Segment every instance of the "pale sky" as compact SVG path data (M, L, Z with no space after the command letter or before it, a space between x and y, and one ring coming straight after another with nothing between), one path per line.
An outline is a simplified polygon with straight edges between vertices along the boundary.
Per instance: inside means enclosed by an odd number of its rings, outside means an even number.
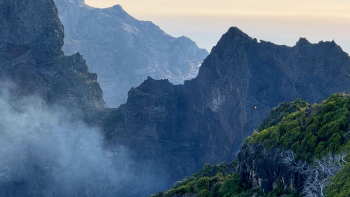
M84 0L89 5L95 7L110 7L116 4L120 5L132 16L139 20L151 21L157 25L167 33L173 36L178 37L183 35L188 37L195 41L199 47L204 48L210 51L212 47L216 45L221 36L232 26L236 26L253 38L260 40L270 41L277 44L282 44L293 46L297 42L300 37L306 37L311 43L316 43L322 40L327 41L335 40L336 43L342 47L344 51L350 53L350 0Z

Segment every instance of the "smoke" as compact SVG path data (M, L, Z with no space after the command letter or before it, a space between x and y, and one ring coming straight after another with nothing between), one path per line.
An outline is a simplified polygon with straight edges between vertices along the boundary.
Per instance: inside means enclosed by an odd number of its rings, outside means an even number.
M13 98L8 92L3 90L0 95L0 196L147 196L146 192L155 192L151 189L141 187L162 178L156 176L156 167L150 162L143 163L142 167L130 157L126 147L118 147L111 149L104 148L103 137L98 129L86 126L83 122L74 121L67 109L57 106L48 106L40 99L36 97L21 99Z

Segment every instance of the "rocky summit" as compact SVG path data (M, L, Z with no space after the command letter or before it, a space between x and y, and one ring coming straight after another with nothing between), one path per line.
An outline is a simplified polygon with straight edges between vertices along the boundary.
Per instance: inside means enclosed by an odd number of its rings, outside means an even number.
M196 77L201 64L208 53L205 49L199 49L193 41L186 37L175 38L167 34L151 22L147 21L139 21L131 16L119 5L103 9L94 8L85 4L83 0L55 0L58 8L60 18L65 28L65 42L63 49L66 54L72 54L79 52L83 55L89 66L89 70L98 74L99 78L99 82L103 90L105 99L109 107L117 107L121 104L125 103L127 99L127 92L133 87L137 86L150 76L155 79L168 79L175 84L183 83L183 81Z
M250 135L272 108L282 102L287 102L300 98L310 103L320 102L335 92L350 92L350 57L334 41L311 44L303 37L293 47L283 46L251 38L236 27L231 27L221 39L201 66L198 76L190 81L185 81L184 85L173 85L167 80L156 80L149 78L140 86L129 91L127 103L119 108L118 112L113 113L121 120L117 122L111 122L116 127L108 127L106 131L108 136L113 138L118 143L122 143L130 147L141 156L157 159L167 166L169 170L178 179L187 174L193 173L205 163L214 163L234 159L245 137Z

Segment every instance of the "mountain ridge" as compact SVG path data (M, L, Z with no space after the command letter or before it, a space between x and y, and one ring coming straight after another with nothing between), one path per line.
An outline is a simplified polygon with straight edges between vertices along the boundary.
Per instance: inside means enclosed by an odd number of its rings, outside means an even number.
M156 80L149 78L138 87L130 89L128 102L117 108L106 108L96 74L90 73L85 61L80 54L65 56L59 50L63 39L55 10L54 2L41 0L29 1L14 0L1 4L1 10L20 5L29 12L28 16L39 17L41 23L37 23L41 28L28 30L39 30L31 33L34 39L18 42L13 39L12 43L0 43L0 76L7 76L21 88L12 92L24 96L35 94L41 97L50 104L61 104L70 109L84 112L81 118L92 125L101 127L106 135L106 143L111 146L122 145L130 149L135 157L156 161L164 167L166 172L170 172L171 180L177 180L199 169L207 162L215 163L234 158L246 136L250 135L272 108L283 101L290 101L300 97L310 103L319 102L334 92L350 92L350 57L333 42L323 42L318 44L302 43L293 47L279 46L266 42L258 42L237 28L231 28L222 38L203 63L196 78L185 82L181 85L173 85L167 80ZM16 28L1 25L8 23L10 12L4 12L0 17L0 31L12 29L16 32ZM42 29L46 28L57 34L49 34L48 38L42 35ZM40 37L44 47L39 49L34 40ZM30 17L25 22L25 27L34 25ZM44 5L48 5L48 9L37 10Z
M137 153L168 163L169 169L177 169L173 176L182 177L199 169L205 163L215 163L235 158L244 139L254 131L272 108L282 102L287 102L300 98L310 103L320 102L335 92L349 92L350 57L340 47L333 42L322 42L315 44L301 42L292 47L285 46L263 41L258 42L234 26L223 36L203 63L196 78L186 81L181 85L172 85L166 81L159 81L149 78L139 86L130 90L127 103L118 108L123 121L123 126L119 128L123 131L123 136L113 135L113 129L107 131L113 140L131 147ZM131 140L128 136L138 136ZM188 166L182 168L177 166Z
M107 8L94 8L89 6L82 2L78 4L71 3L66 0L55 0L59 11L59 16L65 26L66 35L63 49L68 55L79 51L86 59L92 72L96 72L99 76L99 81L102 87L108 106L113 107L117 107L121 104L125 103L127 99L127 93L132 87L136 87L146 79L148 75L156 79L168 79L173 83L179 84L188 79L194 78L197 74L200 65L208 53L205 49L199 49L193 41L184 37L175 38L167 34L156 25L149 21L140 21L130 15L119 5Z

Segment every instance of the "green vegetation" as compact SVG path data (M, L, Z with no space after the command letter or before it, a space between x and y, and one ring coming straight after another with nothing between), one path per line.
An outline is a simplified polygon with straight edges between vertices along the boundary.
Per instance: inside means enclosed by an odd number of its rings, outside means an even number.
M321 104L314 104L311 106L307 103L299 99L290 103L282 103L277 107L272 109L270 114L264 119L258 129L251 136L246 139L246 143L252 144L261 143L268 150L278 147L282 147L293 151L295 155L295 160L300 160L312 163L316 166L313 162L320 158L326 158L327 155L333 155L341 153L348 153L350 149L350 97L347 95L335 94ZM170 190L164 193L159 193L152 197L170 197L176 194L185 197L195 196L204 197L243 197L247 196L266 197L272 197L284 195L288 197L295 197L300 196L297 192L287 191L283 189L282 184L268 193L264 193L258 188L252 188L252 184L248 180L244 180L240 175L236 173L236 168L239 162L235 161L229 164L225 163L214 165L206 164L203 169L184 180L176 182ZM335 176L331 178L329 183L326 188L326 195L334 197L346 197L350 196L350 163L348 163L343 169L337 172ZM350 154L344 159L350 161Z
M298 197L299 195L295 192L288 191L282 189L282 185L278 187L272 191L268 193L264 193L259 189L253 189L251 184L247 181L242 178L235 170L238 164L237 159L229 164L225 162L215 165L205 164L204 168L197 173L192 175L188 178L182 181L176 182L171 189L164 193L160 191L157 195L152 195L149 197L171 197L177 194L182 196L215 197L249 197L254 195L258 197L275 197L280 196L286 194L286 197Z
M299 99L289 104L282 104L277 108L272 110L270 115L265 119L259 128L259 132L254 132L252 136L248 137L246 141L251 144L257 143L261 142L265 148L270 149L281 146L287 149L291 149L296 155L295 159L311 162L316 158L320 158L330 153L336 153L344 149L344 147L349 138L349 121L350 115L349 111L350 105L350 98L339 94L335 94L321 104L315 104L311 107L305 102L303 102Z
M271 112L269 114L262 122L259 126L258 131L260 132L265 129L270 128L268 127L274 126L281 121L283 117L285 117L289 114L299 111L301 110L299 109L308 108L309 106L310 105L306 102L299 99L296 100L296 101L289 103L289 104L285 102L281 103L278 107L272 108Z
M350 195L350 163L348 163L343 170L339 171L334 177L330 179L330 183L328 187L326 188L326 192L327 196L332 197L349 197Z
M330 179L330 183L326 189L326 196L329 197L349 197L350 195L350 163L349 163L345 165L344 169L343 169L336 173L336 175ZM350 152L349 154L350 148L350 140L348 140L347 134L345 138L348 141L346 145L341 147L340 151L347 152L348 152L346 160L350 162Z
M295 154L295 160L304 160L309 162L313 162L317 158L325 157L329 153L335 154L343 152L349 152L350 148L350 111L350 97L347 95L335 94L321 104L314 104L310 107L299 99L289 104L283 103L277 108L273 109L268 117L267 116L258 129L259 132L254 132L253 135L247 138L246 142L251 144L260 143L269 150L276 147L283 147L286 149L291 149ZM330 181L326 190L327 196L338 197L346 197L350 196L350 164L347 164L344 169L340 170ZM350 161L350 153L345 160Z

